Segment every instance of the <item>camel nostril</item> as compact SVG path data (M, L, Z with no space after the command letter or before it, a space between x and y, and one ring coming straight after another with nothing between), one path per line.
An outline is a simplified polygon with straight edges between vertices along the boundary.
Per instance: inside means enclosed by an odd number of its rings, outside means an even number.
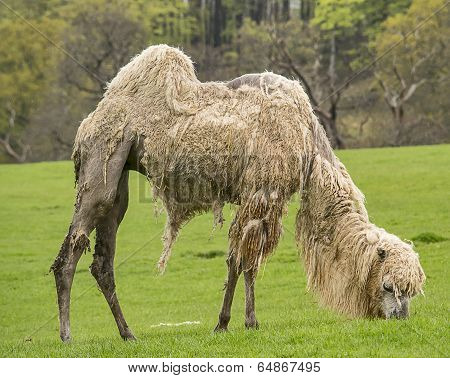
M400 309L394 309L391 313L389 317L390 318L402 319L406 319L409 317L409 313L408 309L402 308Z

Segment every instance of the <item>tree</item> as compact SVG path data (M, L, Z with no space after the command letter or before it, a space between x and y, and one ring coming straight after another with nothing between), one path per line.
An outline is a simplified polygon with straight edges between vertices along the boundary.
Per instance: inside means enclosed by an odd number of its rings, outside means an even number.
M189 41L193 28L192 19L187 15L188 9L184 1L176 0L171 2L156 0L150 3L146 1L116 0L82 0L61 8L60 13L67 21L69 28L65 31L64 46L86 69L84 73L73 59L67 58L63 63L63 72L68 83L97 99L102 96L105 86L132 57L139 53L150 44L164 43L173 44Z
M12 159L18 162L25 162L31 150L31 146L24 140L24 131L30 126L30 114L39 107L43 93L50 82L54 67L55 57L46 40L36 35L34 31L27 25L14 19L3 19L0 23L0 66L0 144L7 155ZM56 40L60 26L59 22L44 18L33 22L35 26Z
M345 0L344 2L336 0L325 0L317 4L315 8L315 15L311 23L293 20L284 25L272 25L270 34L272 41L271 60L273 65L298 79L303 85L309 97L314 109L326 131L333 146L337 148L344 148L345 144L338 127L338 105L347 86L344 79L352 74L351 65L351 56L354 46L347 44L348 37L356 30L364 15L357 8L363 0Z
M449 39L448 7L445 6L446 0L414 0L406 13L398 13L388 18L382 25L382 31L375 40L374 46L377 56L383 55L385 51L395 44L399 44L376 67L375 75L383 94L386 103L393 117L395 133L392 141L395 146L404 143L406 133L410 123L414 121L414 117L406 117L407 105L425 84L429 84L433 86L439 85L448 80L448 62L449 58L447 50ZM442 10L436 14L432 14L438 9Z
M62 8L60 11L66 19L68 26L64 33L64 47L76 60L66 56L62 62L61 67L62 74L68 84L89 95L96 101L102 97L106 83L114 77L120 68L146 46L144 32L138 22L131 17L126 3L112 2L100 0L85 0Z

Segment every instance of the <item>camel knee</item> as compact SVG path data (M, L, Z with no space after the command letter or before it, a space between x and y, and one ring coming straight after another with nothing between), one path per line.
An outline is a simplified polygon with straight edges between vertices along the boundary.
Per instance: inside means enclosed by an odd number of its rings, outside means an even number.
M76 218L84 227L90 231L92 231L95 227L110 211L114 205L117 192L117 188L109 188L105 187L83 193L83 198L79 207Z
M86 232L80 231L73 231L73 227L71 225L69 232L66 236L58 254L49 271L54 271L56 277L68 270L73 270L79 258L83 252L90 249L90 241L88 236Z
M104 181L103 177L98 175L92 176L83 175L79 180L77 197L75 206L76 210L74 217L74 223L80 225L90 233L100 220L107 216L115 204L118 193L118 185L122 172L116 170L107 176L107 181Z
M117 188L112 188L108 190L101 191L98 195L95 202L94 201L94 206L98 214L100 214L104 215L108 214L114 205L117 193Z

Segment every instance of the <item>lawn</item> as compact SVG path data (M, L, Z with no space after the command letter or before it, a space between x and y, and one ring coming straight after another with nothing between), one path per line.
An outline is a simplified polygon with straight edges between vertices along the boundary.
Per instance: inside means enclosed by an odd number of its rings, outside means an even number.
M413 299L410 320L352 320L319 306L313 294L306 291L305 276L294 240L293 225L299 200L293 199L284 222L285 232L279 246L256 280L256 306L260 329L256 331L245 331L243 279L238 284L229 333L213 334L222 299L222 290L226 272L227 231L234 209L226 207L224 229L212 232L213 217L210 213L196 218L183 228L164 276L157 276L155 267L162 246L160 239L164 223L164 214L156 217L144 177L132 174L130 188L130 206L119 232L116 259L116 277L118 293L127 321L138 338L138 342L122 342L108 307L88 269L93 256L89 251L79 263L72 293L72 343L65 345L59 341L56 297L53 275L47 274L69 225L74 201L72 162L59 162L0 166L0 357L381 357L450 357L449 318L450 180L450 145L433 146L339 151L338 155L346 165L356 183L366 195L368 211L374 223L406 239L414 239L427 277L425 295ZM180 323L188 321L199 323L176 326L157 326L161 323Z

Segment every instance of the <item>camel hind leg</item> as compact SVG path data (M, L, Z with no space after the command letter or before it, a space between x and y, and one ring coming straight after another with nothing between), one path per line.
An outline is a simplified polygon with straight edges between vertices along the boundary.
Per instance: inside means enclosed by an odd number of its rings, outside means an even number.
M116 244L116 236L118 228L126 212L128 205L128 171L123 171L118 185L118 189L113 207L105 218L96 226L96 240L94 258L90 270L97 282L112 312L121 336L125 340L136 340L128 326L121 309L116 292L116 288L114 276L114 259Z
M236 259L231 250L229 256L227 260L228 270L228 276L227 280L225 284L225 291L222 308L219 315L219 320L214 330L216 332L223 331L227 331L229 322L231 318L231 309L236 286L237 283L242 270L241 267L236 265Z
M86 146L86 150L79 165L77 199L73 218L67 234L59 252L51 268L54 273L56 285L58 302L60 327L60 336L63 341L70 341L70 322L69 318L70 308L70 293L77 264L83 252L89 248L89 236L98 223L106 216L114 205L119 181L131 147L132 141L124 141L117 148L110 157L105 168L104 159L100 149L90 146Z
M245 318L245 326L248 330L252 328L257 329L259 328L259 324L256 318L255 313L255 300L254 289L257 272L257 269L252 269L244 271L245 287L245 301L246 305Z

